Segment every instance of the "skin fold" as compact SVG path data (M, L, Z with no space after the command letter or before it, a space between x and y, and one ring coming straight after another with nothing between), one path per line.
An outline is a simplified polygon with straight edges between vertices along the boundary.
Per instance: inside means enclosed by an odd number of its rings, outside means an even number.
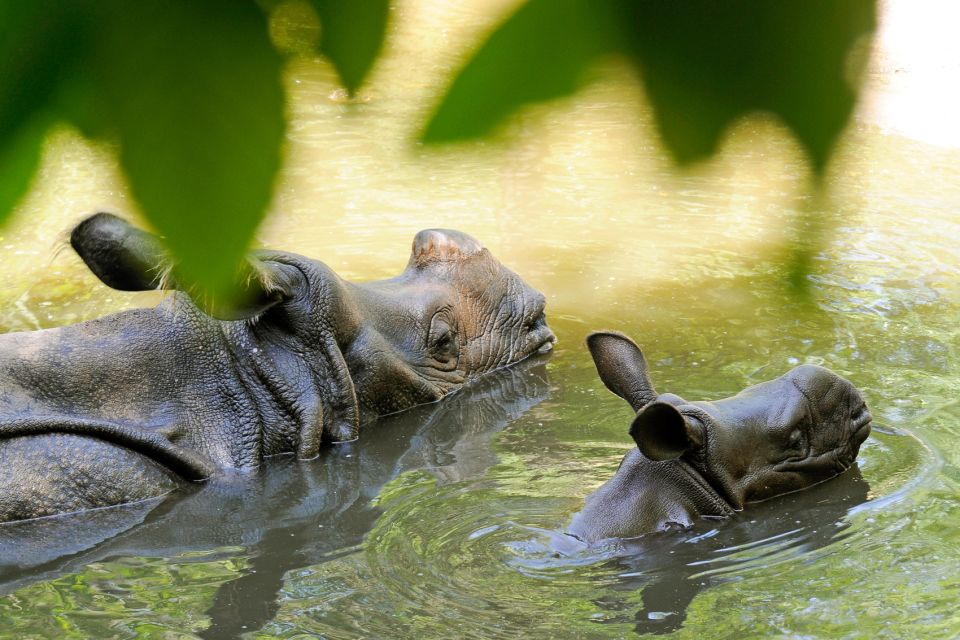
M138 501L172 491L182 480L201 480L233 470L255 470L267 456L290 453L306 460L317 456L322 444L352 441L373 418L439 400L478 376L550 350L556 339L544 320L544 298L471 237L457 231L434 229L417 233L407 268L396 278L368 283L347 283L321 262L287 252L263 251L252 254L237 277L243 291L239 303L229 307L199 306L180 286L156 238L107 213L85 219L72 231L71 244L91 270L108 285L123 290L172 289L171 295L155 308L133 310L66 327L0 336L0 523Z

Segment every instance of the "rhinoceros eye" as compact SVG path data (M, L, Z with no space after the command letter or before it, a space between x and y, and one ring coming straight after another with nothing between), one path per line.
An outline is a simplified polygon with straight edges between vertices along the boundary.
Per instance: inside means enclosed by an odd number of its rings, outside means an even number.
M802 435L802 431L798 428L793 430L790 434L788 439L787 446L792 449L798 447L801 441Z
M449 323L438 315L434 317L431 323L427 344L430 356L441 363L446 363L455 362L459 356L459 344L454 330Z

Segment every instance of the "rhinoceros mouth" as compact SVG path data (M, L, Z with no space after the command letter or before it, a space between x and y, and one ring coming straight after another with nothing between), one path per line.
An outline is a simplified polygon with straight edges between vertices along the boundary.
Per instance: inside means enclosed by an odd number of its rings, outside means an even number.
M822 454L809 456L801 460L786 461L775 466L774 471L781 473L795 473L824 475L828 478L841 473L849 467L840 457L837 451L832 450Z
M549 328L544 325L540 330L531 335L530 346L519 354L517 359L522 360L536 354L544 354L549 353L553 349L557 339L554 333Z
M0 439L61 434L82 436L125 448L148 458L188 480L197 481L205 480L216 473L218 469L214 463L196 452L176 445L155 430L119 423L71 418L58 418L54 420L29 418L0 423Z
M853 429L852 440L857 448L865 441L871 431L872 421L872 416L865 404L861 404L851 415L851 426Z

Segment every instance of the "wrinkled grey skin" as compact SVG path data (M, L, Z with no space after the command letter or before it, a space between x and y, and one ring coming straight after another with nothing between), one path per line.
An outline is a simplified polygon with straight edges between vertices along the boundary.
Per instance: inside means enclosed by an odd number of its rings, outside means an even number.
M727 517L752 502L803 489L838 475L853 464L860 446L869 434L871 417L862 396L850 382L820 366L802 365L780 377L748 388L736 396L712 402L689 402L673 394L658 394L652 385L642 351L626 336L613 332L592 333L586 340L601 379L611 391L628 401L637 414L629 430L638 446L626 454L615 476L587 498L584 509L575 515L568 532L589 543L610 538L629 538L656 531L690 527L700 517Z
M544 321L544 299L468 235L448 230L425 230L416 235L408 267L395 279L358 284L345 282L322 263L291 253L264 250L253 255L240 279L245 287L244 305L204 311L179 290L155 308L132 310L64 328L0 335L0 523L137 501L171 491L180 479L199 480L233 469L250 470L268 456L292 452L304 460L317 456L321 443L356 440L361 425L379 416L437 400L461 387L467 380L549 350L556 339ZM176 288L176 272L162 272L163 252L153 237L108 214L96 214L75 227L70 242L94 273L110 286L120 289Z
M63 517L8 523L0 526L0 598L30 584L84 571L86 566L109 559L145 557L181 558L187 554L245 557L246 567L220 584L208 599L210 626L196 634L201 638L236 638L251 634L274 618L284 598L281 594L303 567L317 566L354 552L384 512L377 498L385 484L404 473L416 470L434 475L438 486L480 479L498 460L492 442L498 433L548 397L550 387L546 369L547 356L533 356L512 367L495 371L465 385L461 391L442 401L378 419L358 441L322 449L317 459L301 463L287 456L272 460L256 473L223 475L192 485L172 496L109 509L92 510Z

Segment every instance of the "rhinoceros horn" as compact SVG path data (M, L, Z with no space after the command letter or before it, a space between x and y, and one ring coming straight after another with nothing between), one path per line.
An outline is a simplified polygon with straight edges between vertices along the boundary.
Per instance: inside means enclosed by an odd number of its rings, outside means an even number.
M414 238L411 255L411 264L417 267L422 267L434 262L454 262L463 260L483 252L486 248L473 238L459 231L446 229L428 229L419 232Z

